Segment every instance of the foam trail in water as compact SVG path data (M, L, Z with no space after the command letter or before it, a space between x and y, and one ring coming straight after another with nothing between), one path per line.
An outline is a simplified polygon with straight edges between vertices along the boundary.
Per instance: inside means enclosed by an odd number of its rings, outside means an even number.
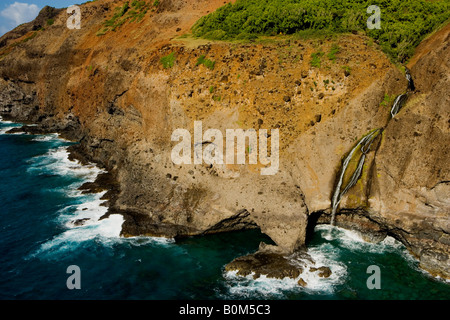
M253 279L253 273L245 277L238 276L236 271L230 271L223 274L227 283L229 292L233 297L248 298L258 296L270 298L275 297L283 297L285 293L299 288L296 280L288 278L282 279L277 279L267 278L264 274L257 279Z
M46 173L49 172L63 176L79 177L91 182L94 181L98 174L105 172L93 164L83 165L77 161L73 161L69 160L69 153L67 150L67 146L62 146L51 150L45 155L35 157L30 160L30 166L28 170L30 172Z
M329 243L325 243L317 247L308 248L307 252L313 261L302 258L298 258L293 255L290 259L291 264L299 266L304 271L295 279L288 278L280 279L275 279L262 276L253 280L253 274L243 277L237 275L237 271L227 272L224 275L227 282L229 293L236 297L243 298L251 298L256 295L262 298L285 298L287 294L291 293L300 292L319 294L332 294L337 285L344 283L347 277L347 268L345 264L339 261L339 249ZM319 277L317 272L310 268L324 267L329 267L332 273L330 277L326 278ZM298 282L300 278L307 283L305 287L300 286Z
M42 244L40 248L35 254L62 252L66 250L72 250L84 242L96 239L100 239L106 243L111 239L119 238L124 219L122 215L113 214L104 219L99 219L107 213L107 208L102 205L105 201L101 199L105 192L93 194L85 194L75 189L70 192L70 196L78 199L81 203L68 206L60 211L59 221L67 230L52 239ZM81 178L81 182L71 185L70 187L78 186L82 183L95 180L98 175L104 171L93 164L87 165L83 165L76 161L69 160L67 146L61 146L49 150L45 155L34 157L29 161L30 165L28 171L32 173L45 174L50 172L54 174L76 178ZM57 139L56 135L51 135L49 139Z
M303 271L299 278L302 278L306 283L305 291L306 290L317 292L328 293L330 294L334 292L336 286L345 282L347 275L347 267L344 263L340 262L340 249L328 243L325 243L319 246L308 248L307 252L311 257L314 262L304 259L297 262L295 259L290 262L294 264L297 263L303 267ZM310 268L318 268L320 267L327 267L331 269L331 275L327 278L319 277L317 272Z
M108 209L101 204L105 201L100 199L104 195L104 191L102 193L86 195L80 195L85 201L80 204L68 206L62 210L58 220L60 224L64 226L67 230L52 239L42 244L39 249L33 256L45 257L49 259L57 259L59 254L65 254L85 245L91 246L93 243L108 247L118 243L136 246L153 244L162 245L167 245L173 243L173 239L143 237L126 238L125 239L120 236L124 219L122 215L118 214L111 214L106 218L100 219L106 214Z
M349 230L334 226L328 225L318 225L315 229L316 232L320 232L321 236L328 241L335 241L342 247L352 250L356 250L365 252L376 253L390 252L395 251L395 252L406 251L404 245L392 237L388 236L383 240L377 243L368 242L362 238L360 234L354 231Z
M318 294L333 294L337 287L345 283L348 277L348 270L346 262L342 261L341 255L343 249L354 251L376 253L382 254L388 252L394 252L400 254L413 265L414 260L401 243L393 238L388 236L382 241L378 243L367 242L356 232L327 224L328 225L316 225L315 232L319 233L321 237L325 238L327 242L307 248L307 252L314 262L303 258L298 258L294 255L290 258L291 264L301 266L303 271L297 279L271 279L264 276L257 279L253 279L253 274L245 277L237 276L237 272L228 272L224 274L228 287L229 293L236 297L245 298L251 298L256 295L262 298L286 298L289 293L302 292ZM310 268L318 268L323 266L330 268L331 274L329 278L323 278L318 276L318 272ZM299 277L306 282L306 286L302 287L297 284Z
M122 215L116 214L110 214L107 218L101 219L107 212L107 208L101 204L105 201L101 199L105 192L96 194L80 195L81 199L85 201L80 204L68 206L61 211L61 215L58 219L59 223L64 226L66 230L52 239L43 243L37 251L31 256L43 256L49 258L58 258L53 254L63 253L76 250L80 246L89 241L97 241L106 246L114 243L119 239L124 219Z
M10 130L14 128L16 128L20 126L21 125L17 125L11 124L13 125L9 125L2 127L0 127L0 134L5 134ZM17 135L21 134L24 134L24 132L16 132L14 133L10 133L13 134ZM4 124L4 122L1 123Z
M0 115L0 123L6 124L10 124L14 122L11 121L3 120L3 119Z
M98 174L105 172L93 164L83 165L78 162L69 160L67 146L61 146L50 150L45 155L34 157L30 162L29 172L40 174L51 172L55 174L77 178L81 178L81 182L74 183L62 191L76 202L60 210L60 215L57 221L64 227L65 231L42 244L38 250L31 255L53 259L58 258L58 254L63 254L85 245L89 246L94 242L106 246L112 245L118 242L137 246L151 244L165 245L173 243L174 239L139 237L123 239L120 235L124 218L119 214L112 214L103 219L108 210L102 203L106 202L102 198L105 192L93 194L84 194L77 189L82 183L95 180ZM53 134L50 139L59 139ZM38 141L47 140L45 137Z
M0 115L0 135L3 134L14 128L19 127L22 125L11 121L3 120L3 119ZM16 134L24 134L22 133L13 133Z
M54 133L52 134L40 135L36 135L35 138L32 139L32 141L44 142L51 141L60 141L61 139L58 134Z
M336 249L327 243L317 248L312 248L308 249L308 253L316 263L305 260L291 260L292 264L302 266L303 272L295 279L288 278L280 279L268 278L263 275L256 279L253 279L253 273L245 277L238 276L236 271L225 272L224 276L227 282L229 293L236 297L243 298L250 298L255 296L261 296L261 298L284 298L288 294L294 292L309 292L313 291L316 294L332 294L338 284L344 283L347 276L347 268L344 263L339 262ZM317 268L323 266L329 267L332 273L329 278L323 278L318 276L317 272L309 269L313 267ZM298 284L300 278L307 283L304 288Z
M9 126L7 126L5 127L0 128L0 134L4 134L11 129L15 127Z

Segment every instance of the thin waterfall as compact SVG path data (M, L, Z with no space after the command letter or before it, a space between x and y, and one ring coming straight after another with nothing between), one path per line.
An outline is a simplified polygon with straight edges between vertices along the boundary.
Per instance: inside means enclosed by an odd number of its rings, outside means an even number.
M400 110L405 103L408 97L408 93L411 92L415 91L415 87L410 71L406 66L405 69L405 76L408 82L407 90L406 93L400 94L396 99L394 102L393 106L391 109L391 115L393 119L395 116Z
M391 117L394 118L401 108L406 101L407 99L407 94L405 93L399 95L394 102L393 106L391 109Z
M337 209L344 194L356 184L361 175L366 157L375 138L381 133L382 129L376 129L364 137L356 144L343 161L337 184L333 194L332 202L331 225L334 225ZM397 114L408 99L408 93L415 91L415 86L409 69L405 66L405 76L408 82L406 93L400 94L396 99L391 109L391 113L392 119ZM351 160L353 159L358 150L361 154L357 166L344 188L343 189L344 178Z
M405 75L408 82L408 86L407 90L410 91L415 91L415 86L412 77L410 73L410 71L406 66L405 68Z
M382 129L377 129L362 138L353 148L344 160L342 166L339 176L338 182L335 189L332 200L332 206L331 225L334 225L334 223L336 212L343 195L352 187L356 184L361 175L366 156L369 151L373 141L378 136ZM361 156L359 160L358 164L355 170L347 183L343 189L342 186L344 181L344 177L347 171L350 162L359 149Z

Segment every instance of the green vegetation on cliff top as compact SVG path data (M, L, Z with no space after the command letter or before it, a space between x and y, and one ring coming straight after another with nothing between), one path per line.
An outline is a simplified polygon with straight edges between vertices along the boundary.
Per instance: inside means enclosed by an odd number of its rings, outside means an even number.
M414 49L426 35L430 33L450 18L450 0L429 1L425 0L293 0L236 0L234 4L230 3L203 17L196 22L192 29L194 36L215 40L228 40L251 39L264 35L293 34L303 32L331 33L364 32L375 40L386 54L396 61L403 62L412 56ZM381 29L368 29L367 20L373 13L367 13L367 8L371 5L377 5L381 11Z

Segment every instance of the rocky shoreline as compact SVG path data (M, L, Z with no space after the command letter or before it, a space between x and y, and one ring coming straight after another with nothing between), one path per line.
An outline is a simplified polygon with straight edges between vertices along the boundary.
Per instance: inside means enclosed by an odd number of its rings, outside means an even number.
M287 255L302 251L314 226L329 221L332 195L342 159L360 139L376 128L385 128L369 153L357 183L342 199L335 224L358 231L371 241L379 241L388 234L401 241L419 260L422 268L437 276L450 279L450 202L450 170L448 166L450 147L448 68L450 24L444 27L422 43L408 66L414 79L416 90L391 121L390 104L408 86L404 74L363 35L352 34L321 40L282 39L268 43L198 43L188 39L169 40L188 30L196 20L210 10L222 5L223 1L210 1L199 9L189 2L166 6L142 20L147 29L130 23L118 32L97 36L98 28L115 8L114 2L84 3L85 20L83 29L73 32L65 27L65 12L53 11L54 25L38 31L29 42L9 34L3 45L15 45L0 61L0 114L4 119L25 123L24 128L11 130L40 134L57 132L64 138L78 143L69 149L71 159L98 164L108 172L93 183L84 185L85 191L108 190L105 196L110 213L121 213L125 218L122 236L144 235L172 237L199 236L212 233L258 228L276 243L276 249L240 260L233 264L252 271L251 262L262 267L264 261L271 262L288 273L297 274L282 259ZM251 165L175 165L171 159L172 144L171 135L177 127L192 131L194 122L200 120L205 130L212 128L222 131L232 128L280 129L280 168L275 176L260 176L260 167ZM329 53L334 44L341 48L335 61L323 59L321 68L311 66L311 55L319 49ZM177 57L173 67L165 69L160 60L172 54ZM201 56L216 62L213 70L197 62ZM193 15L184 15L184 10L191 10Z
M239 276L251 276L256 279L263 275L269 278L281 279L288 278L296 280L299 286L307 286L307 282L300 276L307 267L310 272L315 272L318 277L327 278L333 273L328 266L315 266L315 261L308 255L306 246L298 248L293 252L287 251L278 246L261 243L257 252L248 255L236 258L225 266L225 272L236 271ZM204 232L181 225L172 224L150 219L147 213L129 210L122 210L115 205L120 193L120 184L117 178L117 173L110 167L109 171L99 174L94 182L86 182L78 189L84 193L97 193L107 191L101 200L107 200L103 205L108 207L108 212L99 219L104 219L113 214L121 214L124 218L121 235L125 237L143 236L172 238L176 239L191 236L200 236L210 232ZM357 232L362 238L369 242L378 243L389 235L404 243L403 239L399 238L386 227L372 219L367 211L359 209L354 210L342 209L336 217L335 225L339 227ZM58 134L63 138L69 140L82 135L78 127L70 125L66 126L59 123L55 126L32 124L28 120L29 124L11 129L7 133L25 132L31 134ZM68 148L69 160L78 161L83 164L95 163L98 167L108 170L108 164L93 157L82 140ZM330 224L331 216L330 211L318 211L310 214L308 222L309 233L306 238L307 240L316 225L325 224ZM3 113L4 120L13 121L17 120ZM82 225L85 221L75 221L74 224ZM440 273L430 273L434 276L441 276ZM259 228L255 223L253 228ZM218 232L227 232L219 229ZM297 263L292 263L293 258Z
M248 255L236 258L225 266L225 272L236 271L239 276L244 276L252 275L253 279L258 279L262 274L268 278L281 279L288 278L296 280L299 286L307 287L307 282L300 276L307 267L310 272L316 272L318 277L327 278L333 273L328 266L311 267L316 263L307 252L307 247L298 248L294 253L284 250L278 246L261 243L257 252ZM86 182L77 189L85 193L98 193L106 191L100 200L106 200L102 205L108 207L108 211L99 220L107 218L112 214L120 214L125 218L122 227L121 236L127 237L140 236L161 237L177 239L193 235L199 235L199 231L182 225L167 224L149 219L148 214L129 210L121 210L115 206L120 190L120 184L117 179L117 175L111 168L107 171L99 174L93 182ZM336 222L337 226L360 231L370 242L377 238L380 242L387 234L383 232L384 237L380 236L379 226L375 223L371 222L373 233L369 233L370 228L362 227L368 225L360 222L364 214L348 213L337 216ZM81 135L73 126L62 126L58 124L54 126L33 124L25 125L8 130L7 134L23 132L38 135L55 133L68 140ZM92 163L103 169L108 170L107 165L92 157L92 153L88 152L86 146L79 142L68 148L68 158L72 161L77 161L84 165ZM317 219L311 218L312 228L317 224L330 224L330 214L321 212L316 214ZM85 221L77 220L74 225L83 225ZM16 120L6 115L7 119L11 121ZM290 261L296 260L295 265Z

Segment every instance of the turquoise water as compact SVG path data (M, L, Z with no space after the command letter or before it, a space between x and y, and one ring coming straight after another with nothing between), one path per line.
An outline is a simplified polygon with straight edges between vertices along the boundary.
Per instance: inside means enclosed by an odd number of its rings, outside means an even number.
M307 250L318 264L329 266L333 273L329 279L316 278L307 270L300 276L308 283L306 288L299 287L294 280L285 280L241 278L231 273L224 273L224 265L236 257L255 251L261 241L271 241L257 230L190 238L178 241L152 238L140 238L124 239L119 237L122 216L112 214L109 219L98 220L106 211L99 200L102 194L83 195L76 189L86 181L92 181L101 170L93 166L84 167L68 160L66 148L69 144L55 135L37 136L21 134L7 135L2 133L16 124L1 122L0 127L0 252L0 299L450 299L450 285L430 277L420 270L401 244L390 238L379 244L367 244L351 232L327 226L318 226ZM81 271L81 290L69 290L66 285L67 269L71 265L78 265ZM368 290L366 283L368 277L367 268L372 264L380 267L381 289ZM75 226L72 221L89 217L84 226Z

